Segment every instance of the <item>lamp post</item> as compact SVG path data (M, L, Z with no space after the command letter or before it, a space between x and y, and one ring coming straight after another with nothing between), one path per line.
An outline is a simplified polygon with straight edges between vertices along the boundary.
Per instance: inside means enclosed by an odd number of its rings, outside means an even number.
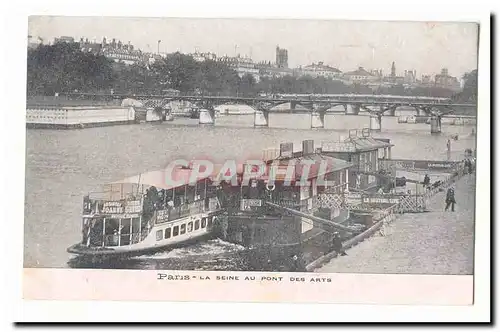
M160 46L161 40L158 40L157 49L158 56L160 54L160 50L159 52L160 49Z

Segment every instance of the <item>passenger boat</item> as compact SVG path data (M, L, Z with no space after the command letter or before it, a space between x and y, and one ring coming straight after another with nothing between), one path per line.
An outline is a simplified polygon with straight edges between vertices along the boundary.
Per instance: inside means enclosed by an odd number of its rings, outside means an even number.
M66 249L70 253L86 257L107 256L135 256L175 247L181 246L213 236L214 225L217 221L217 215L222 211L215 187L211 185L212 181L208 178L199 179L191 184L189 180L190 169L177 169L177 173L180 177L175 186L166 185L163 171L152 172L132 177L106 185L104 191L85 195L83 202L82 231L82 241Z

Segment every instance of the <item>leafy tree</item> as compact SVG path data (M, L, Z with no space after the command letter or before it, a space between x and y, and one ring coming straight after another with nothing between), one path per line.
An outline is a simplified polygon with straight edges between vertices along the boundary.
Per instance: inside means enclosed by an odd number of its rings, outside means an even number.
M28 95L42 94L45 95L52 95L56 92L71 92L76 90L83 91L95 92L109 87L113 80L113 73L110 61L103 56L99 56L88 53L81 52L77 43L58 43L54 45L41 45L36 49L28 51L27 64L27 91Z
M169 54L166 59L157 60L151 67L153 72L153 76L165 81L169 87L183 92L194 92L196 85L197 72L198 70L198 65L192 57L177 52L173 54Z
M238 80L238 94L242 96L253 96L257 93L256 89L257 85L256 80L254 76L250 74L245 74L239 79Z
M454 97L456 99L462 101L466 101L473 102L477 101L477 93L478 87L477 78L478 74L476 69L472 71L464 74L462 78L464 79L464 87L462 92Z
M347 93L407 95L441 97L451 97L455 100L466 102L477 100L477 70L464 74L465 86L461 93L455 94L450 90L437 87L420 87L406 88L401 85L386 87L380 87L375 90L363 84L346 85L342 81L323 77L302 76L298 77L289 75L273 78L262 76L258 83L252 75L246 74L239 78L236 71L223 62L210 60L196 62L191 56L179 53L169 54L166 58L158 59L152 64L140 63L132 65L112 61L101 55L81 52L78 43L58 43L54 45L42 45L35 49L28 51L27 64L28 69L27 76L28 80L27 91L28 95L52 95L56 92L91 92L108 91L112 88L117 94L161 94L168 89L178 90L183 94L200 93L204 95L254 96L261 92L276 94L280 93L295 94L338 94Z

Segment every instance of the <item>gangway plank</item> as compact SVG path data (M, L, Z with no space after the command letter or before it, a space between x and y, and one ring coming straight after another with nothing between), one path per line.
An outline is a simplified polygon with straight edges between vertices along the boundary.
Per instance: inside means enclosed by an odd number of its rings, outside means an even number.
M394 176L388 176L388 175L375 172L359 171L355 171L355 173L367 175L369 175L386 179L390 179L394 180ZM420 184L423 182L421 181L411 179L405 178L406 182Z
M274 208L278 209L283 210L297 216L301 217L306 218L324 225L326 225L334 228L343 230L349 232L354 232L354 230L341 224L325 219L315 216L299 211L290 208L284 207L274 203L270 202L264 202L268 205Z

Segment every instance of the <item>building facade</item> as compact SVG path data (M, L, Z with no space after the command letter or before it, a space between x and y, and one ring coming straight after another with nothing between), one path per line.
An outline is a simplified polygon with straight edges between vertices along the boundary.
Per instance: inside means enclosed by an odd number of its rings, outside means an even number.
M355 83L360 83L373 82L378 80L378 76L376 76L366 70L362 67L359 67L357 70L344 73L342 77L348 81Z
M277 46L276 49L276 66L279 68L288 68L288 51Z
M437 87L448 89L455 91L459 91L461 89L459 80L455 77L451 76L448 74L448 70L447 68L443 68L440 74L435 75L435 79L434 84Z
M252 75L257 82L261 81L260 80L260 74L259 70L254 62L251 58L247 57L241 57L239 54L235 57L230 57L226 56L218 58L217 60L224 63L229 67L233 69L237 72L239 77L242 77L247 74Z
M194 53L192 53L188 55L192 56L195 61L199 62L203 62L209 60L216 61L217 59L217 57L215 53L207 52L197 52L197 51Z
M404 77L404 83L406 84L410 84L410 85L415 83L416 81L416 70L405 70Z
M313 63L310 65L306 66L302 68L302 73L303 75L307 75L313 77L322 77L334 79L335 78L339 78L342 76L342 72L338 69L324 64L323 62L316 63L318 64Z

